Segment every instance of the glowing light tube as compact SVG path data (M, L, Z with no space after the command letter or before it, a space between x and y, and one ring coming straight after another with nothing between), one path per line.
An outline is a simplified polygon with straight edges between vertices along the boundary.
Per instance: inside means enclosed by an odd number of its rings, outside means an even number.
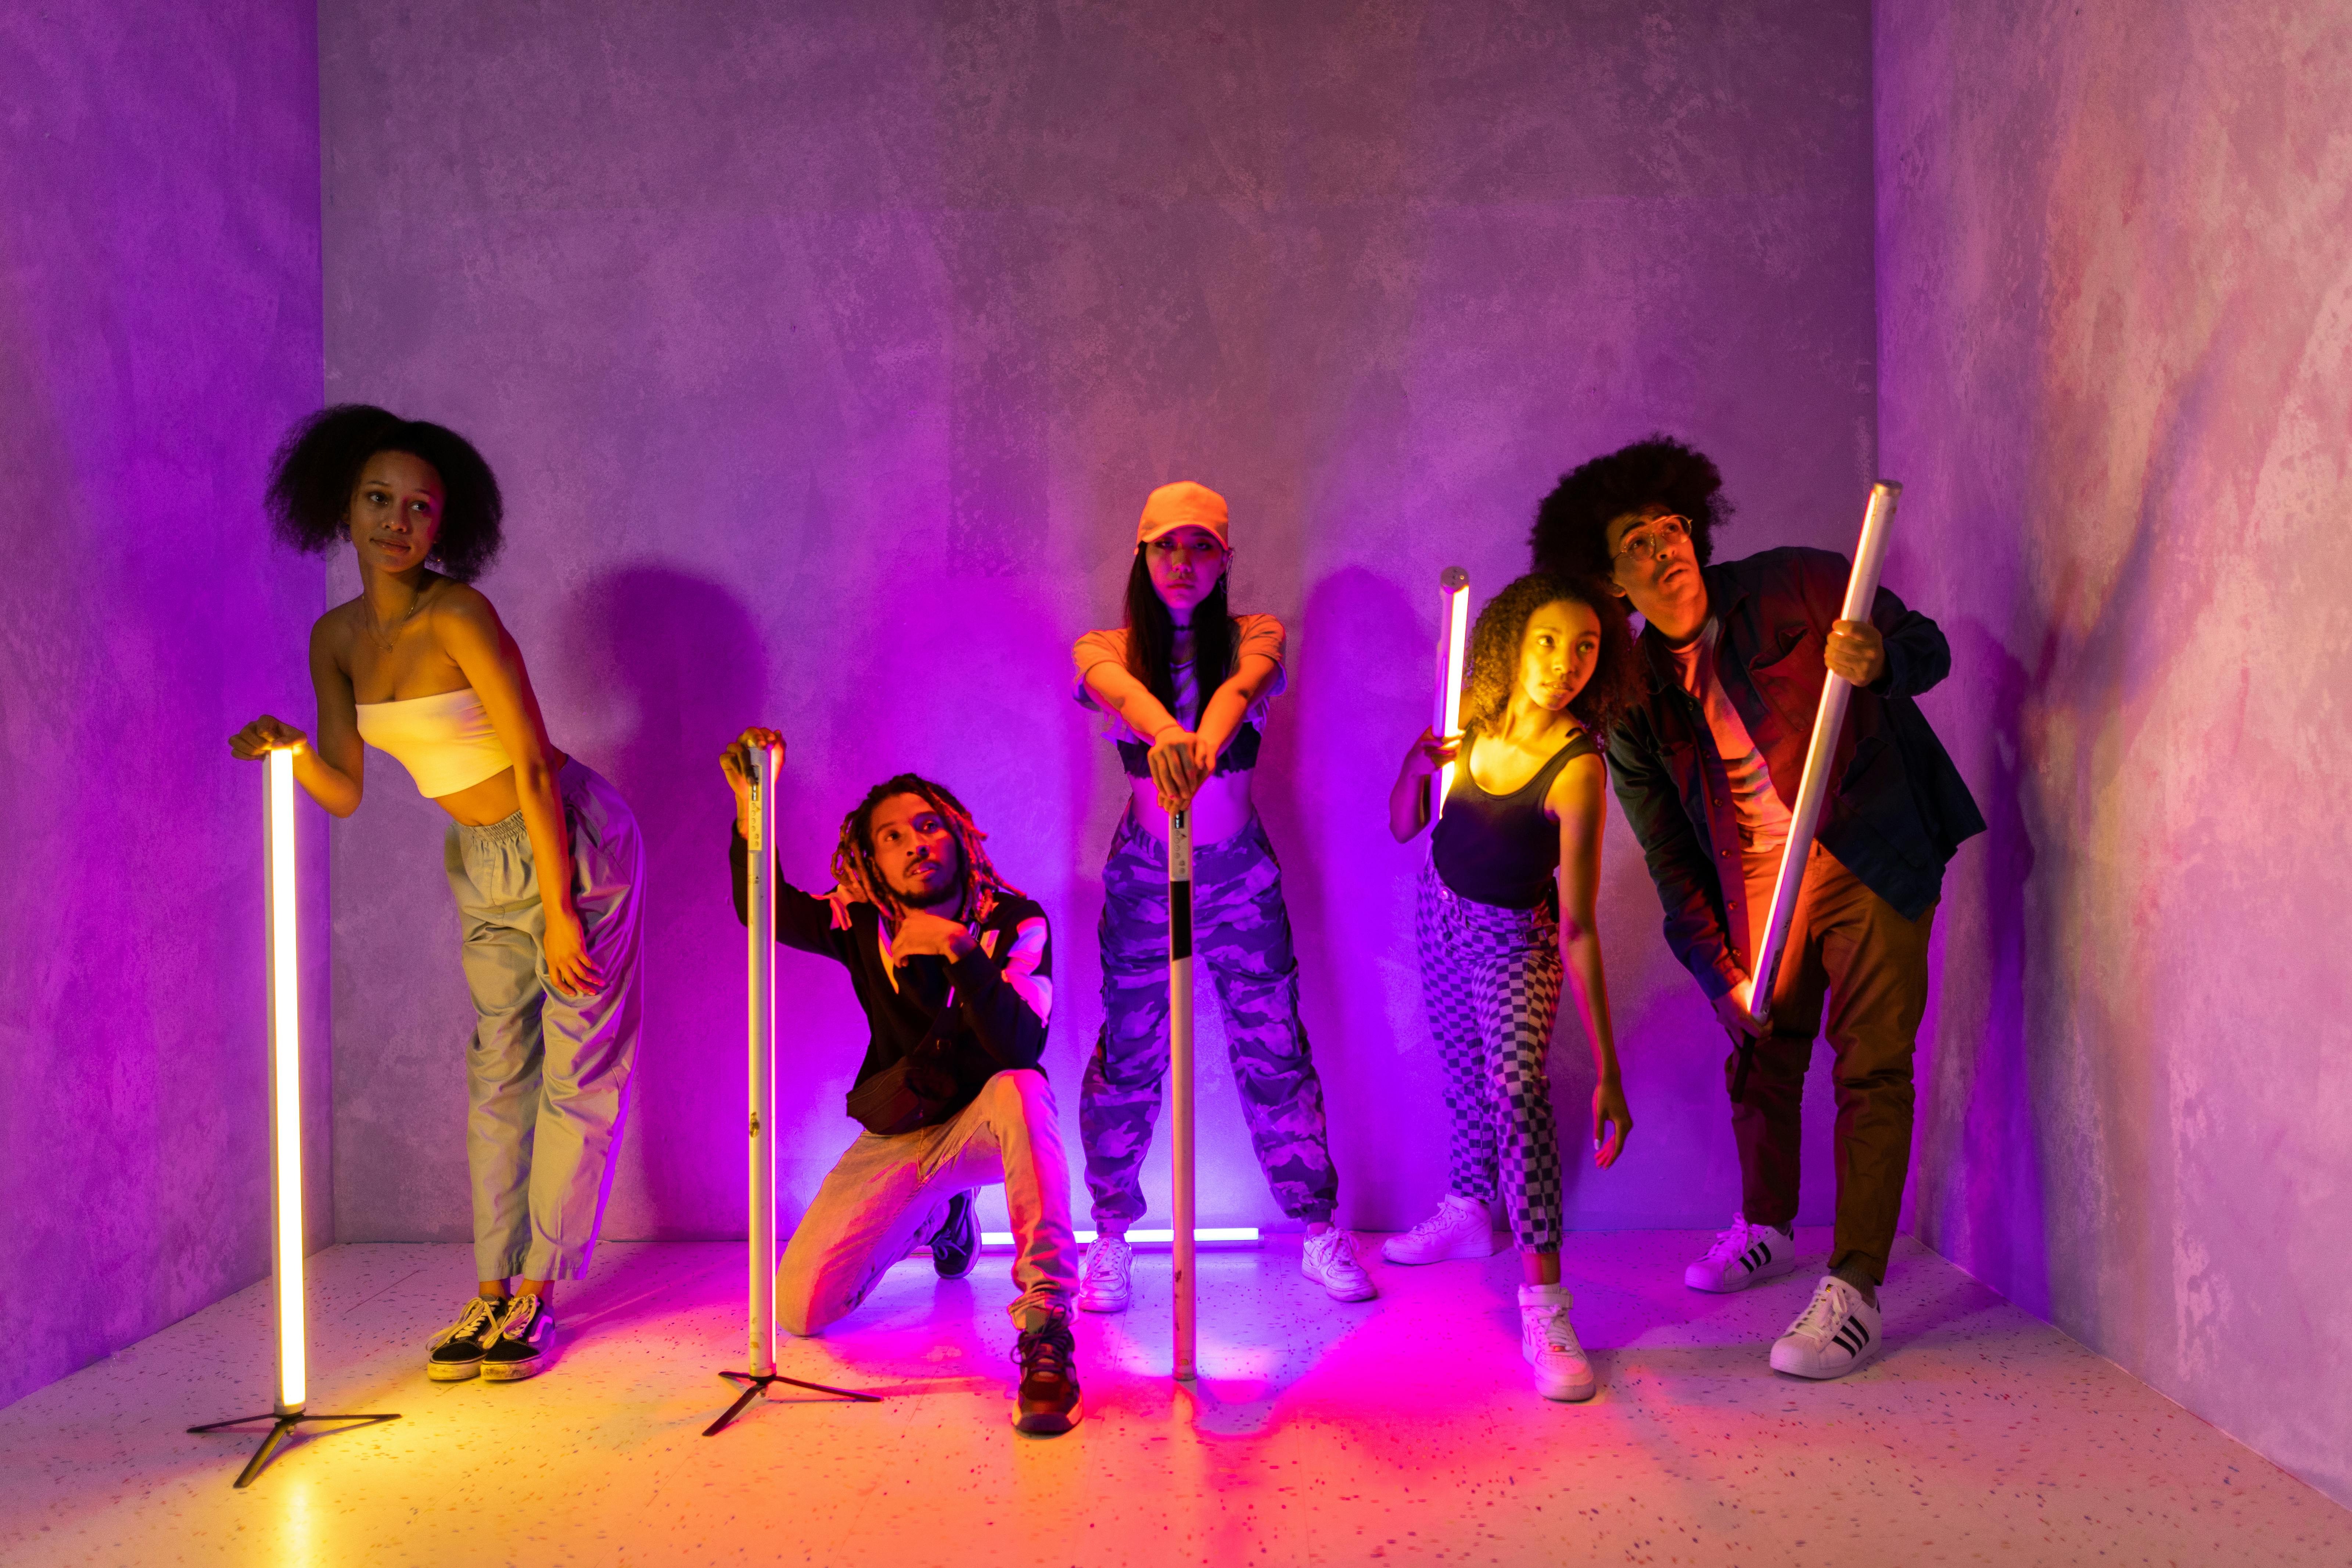
M1173 1376L1181 1382L1194 1379L1197 1325L1196 1305L1192 943L1192 852L1189 809L1171 813L1169 851L1171 1076L1173 1231L1172 1239Z
M266 852L268 1008L272 1292L277 1334L277 1414L279 1418L301 1414L307 1395L299 1016L293 752L275 748L267 753Z
M1761 1017L1768 1012L1778 966L1786 942L1852 689L1852 683L1832 672L1824 682L1774 892L1752 966L1752 1011ZM1867 620L1878 585L1889 528L1902 488L1897 482L1881 480L1872 487L1840 619Z
M1431 728L1433 733L1444 740L1460 735L1459 718L1466 655L1469 578L1460 566L1448 566L1441 574L1441 634L1438 649L1439 667L1436 683L1436 712ZM1439 772L1434 785L1435 795L1431 806L1431 820L1433 824L1441 815L1458 764L1449 763Z
M778 762L775 748L763 746L753 749L748 842L748 890L749 1272L749 1371L757 1377L775 1373L774 1284L776 1241L773 1146L774 1100L773 1066L775 912L772 787Z
M880 1396L782 1376L776 1372L775 1269L776 1262L774 1031L775 863L773 790L783 758L780 746L751 748L746 841L748 1129L748 1371L721 1371L719 1377L742 1387L732 1405L702 1432L707 1438L724 1431L755 1399L764 1398L777 1383L856 1402L877 1403Z
M1193 1230L1195 1244L1211 1246L1254 1247L1262 1244L1262 1234L1257 1226L1200 1227ZM1133 1247L1172 1245L1174 1230L1140 1228L1129 1231L1124 1238ZM1018 1241L1013 1232L982 1232L982 1247L986 1249L1012 1249ZM1087 1229L1074 1230L1074 1239L1080 1245L1092 1245L1097 1238L1097 1232Z

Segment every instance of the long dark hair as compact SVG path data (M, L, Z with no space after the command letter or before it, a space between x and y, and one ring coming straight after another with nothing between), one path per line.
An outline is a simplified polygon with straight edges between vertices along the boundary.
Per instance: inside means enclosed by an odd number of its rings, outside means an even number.
M281 445L273 462L266 505L278 537L298 550L317 554L349 536L346 518L354 488L368 459L381 452L401 452L416 458L434 468L444 490L444 513L431 560L444 574L462 583L472 583L488 566L501 547L503 506L497 480L478 449L457 433L435 423L406 420L373 405L345 404L327 407L298 423Z
M1126 590L1127 668L1173 716L1178 716L1172 662L1175 629L1172 616L1151 582L1145 545L1138 545ZM1202 703L1234 673L1237 637L1228 601L1229 567L1193 611L1190 624L1193 637L1196 699Z
M1647 699L1647 680L1640 667L1625 606L1616 595L1591 578L1533 573L1508 583L1480 611L1473 631L1459 719L1465 731L1475 727L1491 733L1507 708L1517 675L1527 626L1534 613L1548 604L1567 600L1593 609L1601 632L1599 657L1591 678L1569 705L1569 712L1600 741L1616 722Z

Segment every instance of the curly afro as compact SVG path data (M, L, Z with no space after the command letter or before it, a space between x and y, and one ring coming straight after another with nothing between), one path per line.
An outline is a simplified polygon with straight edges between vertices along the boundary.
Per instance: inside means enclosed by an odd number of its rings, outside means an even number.
M1481 608L1474 627L1459 717L1463 729L1480 728L1491 732L1507 708L1518 670L1521 649L1529 618L1544 605L1565 600L1593 609L1601 631L1598 662L1587 683L1569 705L1570 713L1596 737L1604 737L1612 726L1648 699L1648 680L1639 661L1624 603L1599 581L1534 573L1510 582Z
M1730 519L1733 509L1722 493L1722 478L1715 463L1697 450L1662 434L1588 461L1563 477L1537 510L1530 540L1536 570L1564 577L1589 575L1607 582L1614 574L1606 533L1610 521L1655 504L1688 519L1696 562L1703 567L1711 560L1713 531Z
M444 489L444 510L432 561L443 574L460 582L471 582L486 570L500 548L503 504L495 476L477 449L458 434L435 423L404 420L378 406L348 404L330 406L302 421L290 432L274 458L266 504L277 536L298 550L319 554L348 536L347 515L354 488L367 461L380 452L400 452L415 457L434 468Z

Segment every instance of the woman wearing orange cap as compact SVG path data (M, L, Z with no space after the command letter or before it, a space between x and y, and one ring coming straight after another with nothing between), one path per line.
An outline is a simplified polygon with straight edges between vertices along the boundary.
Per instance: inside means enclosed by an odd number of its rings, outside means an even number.
M1139 522L1122 628L1089 632L1075 644L1078 702L1106 714L1132 789L1105 868L1106 900L1100 924L1105 1021L1082 1086L1081 1127L1097 1241L1085 1260L1078 1305L1088 1311L1121 1311L1129 1302L1129 1226L1145 1212L1138 1170L1150 1144L1168 1062L1168 840L1171 811L1189 808L1193 837L1193 938L1224 1011L1234 1072L1259 1162L1284 1212L1307 1227L1301 1269L1339 1300L1368 1300L1377 1294L1346 1233L1332 1226L1338 1184L1327 1142L1323 1094L1298 1014L1297 972L1276 862L1250 795L1270 699L1284 689L1284 627L1270 615L1231 616L1226 596L1231 553L1225 500L1202 485L1181 481L1152 491Z

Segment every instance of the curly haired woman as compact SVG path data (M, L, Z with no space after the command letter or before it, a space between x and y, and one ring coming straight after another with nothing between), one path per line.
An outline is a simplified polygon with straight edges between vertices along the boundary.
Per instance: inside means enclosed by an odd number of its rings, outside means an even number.
M1546 1060L1564 974L1571 984L1599 1074L1592 1106L1595 1164L1612 1165L1632 1130L1612 1041L1596 918L1605 771L1596 737L1642 693L1625 613L1601 587L1533 574L1509 584L1481 610L1474 632L1458 742L1423 731L1407 753L1390 798L1391 833L1403 844L1428 825L1431 775L1459 760L1419 883L1416 927L1427 1014L1445 1065L1451 1121L1450 1187L1434 1215L1382 1247L1391 1262L1415 1265L1495 1253L1489 1205L1500 1196L1521 1250L1522 1350L1546 1398L1580 1401L1593 1394L1595 1376L1570 1323L1570 1293L1559 1282L1564 1198Z
M635 818L611 784L550 741L520 648L473 582L501 545L502 499L479 452L453 431L362 405L330 406L296 427L277 456L268 499L282 540L314 554L345 542L356 553L362 592L317 620L309 645L316 703L315 736L266 714L231 738L232 753L246 760L289 749L298 783L331 815L349 817L361 805L366 745L390 752L449 818L444 865L461 920L463 967L478 1017L466 1060L477 1291L427 1350L433 1380L519 1381L548 1369L556 1355L553 1281L584 1275L600 1225L611 1154L620 1136L642 1009L637 986L644 858Z

